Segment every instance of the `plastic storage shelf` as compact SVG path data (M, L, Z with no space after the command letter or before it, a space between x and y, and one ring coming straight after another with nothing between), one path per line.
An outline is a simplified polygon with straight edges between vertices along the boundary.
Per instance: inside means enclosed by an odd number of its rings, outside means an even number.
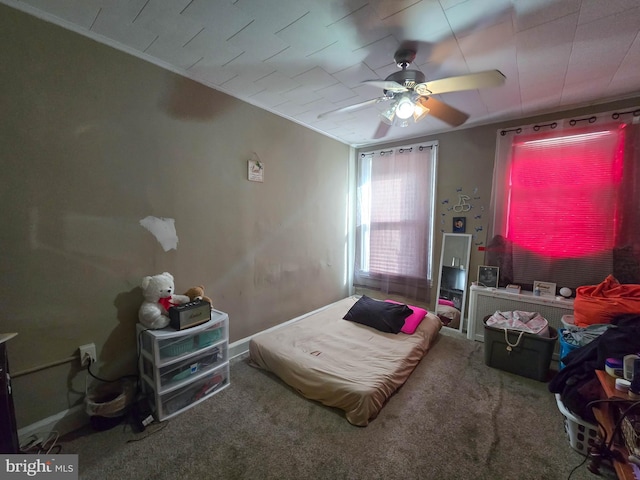
M139 368L143 389L147 395L155 416L160 421L173 417L205 399L217 393L229 385L228 341L228 314L212 309L211 320L203 324L180 331L169 328L158 330L150 330L139 324L137 325L139 352Z

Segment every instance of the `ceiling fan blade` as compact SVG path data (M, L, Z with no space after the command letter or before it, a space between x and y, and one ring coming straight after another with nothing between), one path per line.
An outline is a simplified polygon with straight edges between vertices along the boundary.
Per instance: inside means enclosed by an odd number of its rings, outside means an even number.
M368 85L383 89L394 93L399 92L405 92L409 90L402 85L394 81L384 80L368 80L361 83L367 85Z
M344 113L357 110L372 105L379 103L379 102L388 100L388 97L380 97L369 100L355 104L337 109L319 114L317 118L321 119L335 114Z
M421 99L421 104L429 109L429 115L437 118L452 126L456 127L462 125L469 117L469 115L445 103L430 97Z
M378 126L373 136L374 139L379 139L385 137L391 127L391 125L381 121Z
M487 71L429 81L415 86L414 90L421 95L438 94L450 92L495 87L504 84L506 77L498 70Z

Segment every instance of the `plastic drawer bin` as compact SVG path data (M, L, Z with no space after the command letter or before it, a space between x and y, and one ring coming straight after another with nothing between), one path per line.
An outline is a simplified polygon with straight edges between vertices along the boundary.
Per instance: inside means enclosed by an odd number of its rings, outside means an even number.
M583 455L587 456L589 447L597 445L598 441L598 433L597 426L583 420L572 413L568 410L561 400L560 395L556 394L555 396L558 408L565 418L564 423L566 433L571 447L575 450Z
M208 375L196 381L174 391L162 395L161 400L162 406L161 410L162 416L170 415L182 410L194 403L205 398L212 393L226 385L228 381L228 368L221 368L214 371Z
M489 315L484 320L484 356L486 365L498 369L540 381L546 381L548 377L549 367L558 337L557 330L549 325L550 339L535 334L525 333L514 330L508 330L505 337L505 329L485 325Z
M194 341L194 337L183 338L182 337L159 341L158 345L159 345L160 358L165 358L177 356L193 352L197 350L198 348Z
M221 345L205 351L195 356L191 356L183 360L166 365L159 368L159 387L164 388L190 377L198 373L215 368L226 360L226 345ZM154 367L152 361L146 357L143 357L143 371L150 379L154 379Z

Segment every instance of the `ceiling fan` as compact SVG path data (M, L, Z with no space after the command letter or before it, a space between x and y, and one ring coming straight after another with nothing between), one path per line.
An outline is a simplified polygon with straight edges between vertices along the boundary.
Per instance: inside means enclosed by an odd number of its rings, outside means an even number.
M505 77L499 70L490 70L481 72L429 81L425 81L425 76L421 71L408 68L415 58L416 52L414 48L408 47L401 47L394 55L394 60L401 70L390 75L385 80L369 80L361 83L383 88L383 96L320 114L319 119L336 114L350 112L376 104L386 102L391 102L388 108L381 113L380 117L382 122L376 133L375 139L385 135L390 126L407 127L412 119L416 123L429 114L454 127L462 125L468 118L468 114L432 97L437 94L499 86L505 82Z

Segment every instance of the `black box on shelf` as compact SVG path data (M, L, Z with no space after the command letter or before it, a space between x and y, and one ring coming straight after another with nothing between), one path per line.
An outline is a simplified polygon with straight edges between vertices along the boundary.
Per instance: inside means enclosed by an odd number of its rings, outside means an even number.
M181 330L196 326L211 320L211 304L203 300L196 300L184 304L172 307L168 310L170 321L170 326L176 330Z

